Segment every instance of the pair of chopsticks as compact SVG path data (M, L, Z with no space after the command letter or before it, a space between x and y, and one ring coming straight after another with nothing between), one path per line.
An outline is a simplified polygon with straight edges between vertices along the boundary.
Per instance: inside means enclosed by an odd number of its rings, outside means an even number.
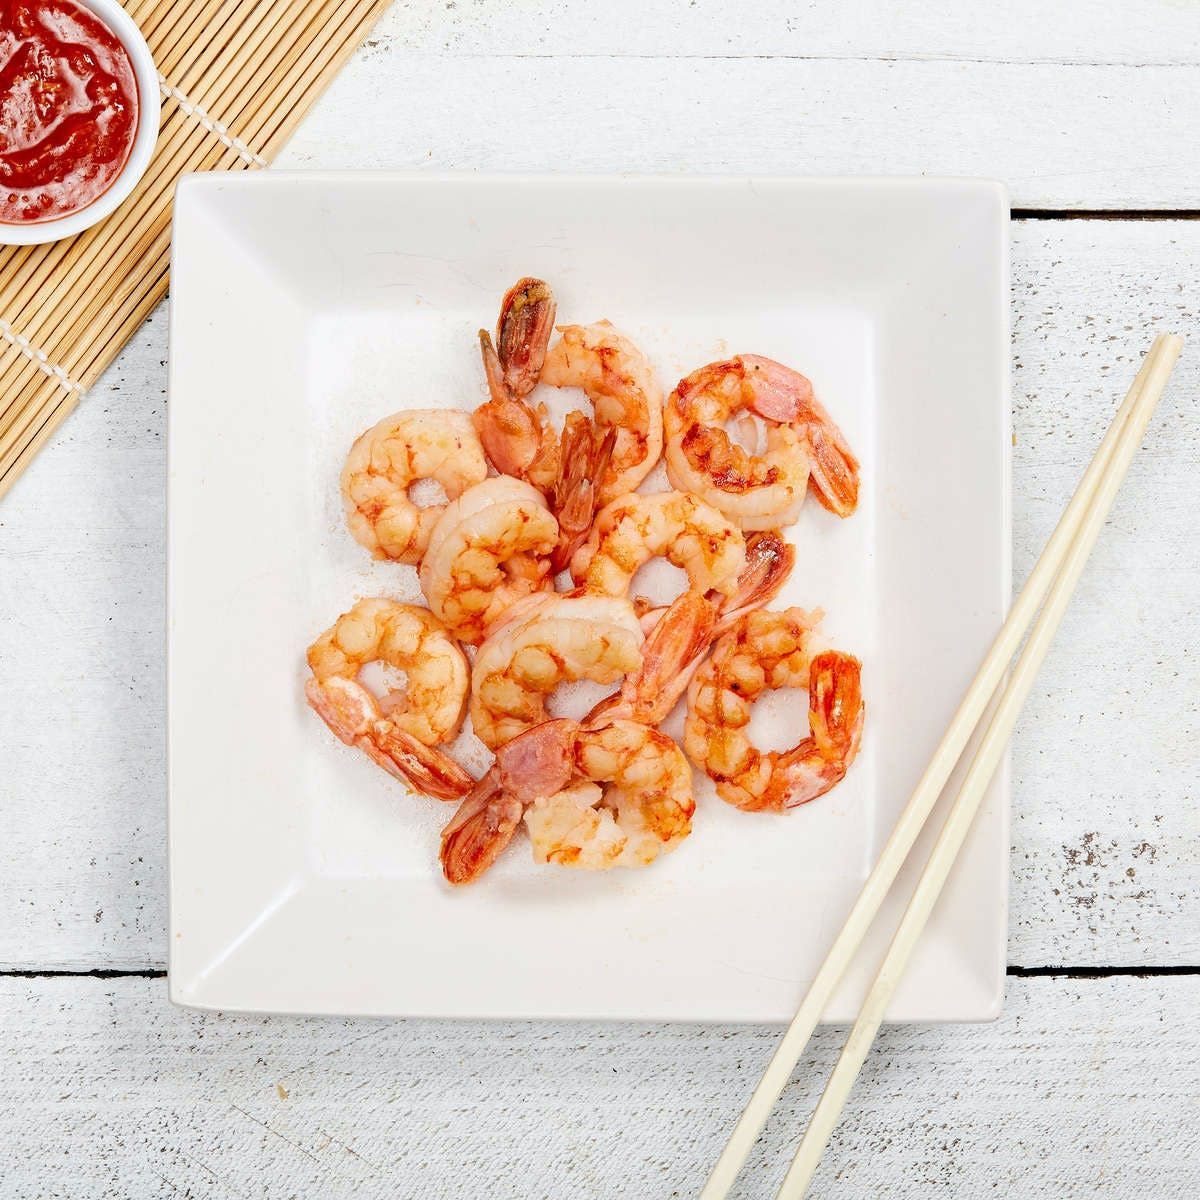
M831 996L859 946L1005 674L1027 630L1030 636L1013 667L921 876L779 1190L776 1200L797 1200L804 1195L915 946L945 884L1084 567L1184 344L1178 336L1157 336L1126 397L897 822L881 854L708 1179L700 1200L720 1200L725 1197L783 1090Z

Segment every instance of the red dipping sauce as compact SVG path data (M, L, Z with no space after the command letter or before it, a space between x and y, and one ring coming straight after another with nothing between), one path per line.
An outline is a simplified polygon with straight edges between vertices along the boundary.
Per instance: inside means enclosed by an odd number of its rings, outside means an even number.
M138 92L132 61L117 37L93 12L72 0L0 0L0 222L14 224L45 221L78 211L102 195L115 182L130 154L138 124Z

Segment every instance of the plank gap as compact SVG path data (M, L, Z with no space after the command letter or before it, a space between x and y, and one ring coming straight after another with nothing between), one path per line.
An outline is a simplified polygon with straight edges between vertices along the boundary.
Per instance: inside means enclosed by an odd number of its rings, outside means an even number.
M1057 221L1103 220L1110 221L1156 221L1195 220L1200 218L1200 210L1194 209L1068 209L1014 208L1009 211L1012 220Z
M35 979L58 978L90 978L104 980L131 978L146 979L162 979L167 977L166 969L98 969L82 970L60 969L0 969L0 978Z
M1052 977L1056 978L1095 979L1118 977L1155 977L1200 975L1200 965L1181 964L1177 965L1093 966L1044 966L1034 967L1008 966L1006 972L1008 977L1027 978Z
M1006 973L1009 978L1037 978L1041 977L1087 979L1101 979L1115 977L1143 977L1200 976L1200 964L1176 964L1176 965L1082 966L1055 965L1049 966L1007 966ZM0 969L0 978L33 979L76 978L107 980L122 979L166 979L168 972L162 968L128 969L113 968L83 970L61 969Z

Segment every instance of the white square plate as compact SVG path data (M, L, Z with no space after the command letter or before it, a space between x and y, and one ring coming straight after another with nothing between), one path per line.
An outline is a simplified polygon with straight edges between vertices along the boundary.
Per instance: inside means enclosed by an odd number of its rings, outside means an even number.
M1006 609L1010 586L1007 194L998 184L966 180L449 177L262 173L189 177L178 189L172 274L169 525L170 992L176 1003L222 1009L359 1014L777 1021L789 1018ZM610 319L648 352L666 389L693 367L734 352L767 354L805 372L863 460L862 505L844 522L810 502L792 531L799 564L779 603L825 608L830 642L863 658L868 715L862 753L844 783L817 802L782 816L742 814L724 805L698 777L695 834L649 870L591 874L535 867L522 840L480 884L451 891L436 868L437 833L452 809L405 793L360 754L338 744L303 705L304 647L360 595L419 596L412 569L370 561L344 529L336 478L353 436L386 413L405 407L474 407L484 396L474 331L493 322L501 293L523 273L550 280L564 321ZM999 1012L1006 958L1007 775L994 786L889 1015L894 1020L980 1020ZM850 1018L915 873L909 871L826 1016ZM768 697L756 726L781 746L804 735L795 695ZM467 766L480 773L487 759L467 747Z

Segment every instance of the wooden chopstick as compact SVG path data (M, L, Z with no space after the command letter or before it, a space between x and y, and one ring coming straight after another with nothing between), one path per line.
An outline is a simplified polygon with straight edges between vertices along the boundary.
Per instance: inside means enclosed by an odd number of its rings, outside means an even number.
M1177 337L1161 337L1151 351L1149 373L1120 432L1116 446L1065 555L1044 606L1015 665L886 954L777 1196L781 1200L798 1200L803 1195L883 1019L883 1015L954 864L1024 704L1133 457L1183 346ZM1013 651L1021 640L1018 632L1009 639Z
M882 852L705 1185L701 1200L718 1200L727 1193L792 1072L836 986L863 939L1044 598L1050 597L1011 678L882 967L813 1117L779 1196L791 1200L803 1194L908 958L948 874L1067 603L1184 343L1177 336L1158 336L1123 403L896 824Z

